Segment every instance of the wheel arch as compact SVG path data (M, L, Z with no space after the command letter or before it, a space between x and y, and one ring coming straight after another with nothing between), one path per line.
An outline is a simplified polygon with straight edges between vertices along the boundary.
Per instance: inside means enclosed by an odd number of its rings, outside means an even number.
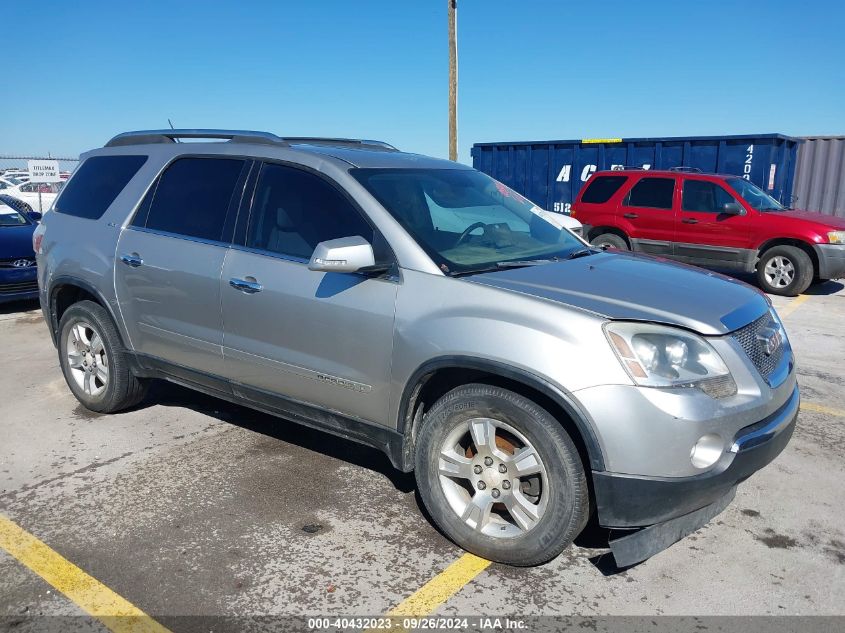
M413 469L416 435L423 415L442 395L463 384L482 383L507 388L528 398L549 411L565 428L578 448L585 470L605 471L603 454L592 421L569 393L540 376L523 369L493 360L464 356L444 356L427 361L414 372L403 390L398 413L397 430L403 435L403 470Z
M601 226L596 226L591 228L586 238L589 241L602 234L609 233L617 235L625 241L629 248L631 248L631 242L629 237L623 230L618 227L609 225L605 225Z
M776 246L791 246L799 248L805 252L810 258L813 265L814 275L818 275L819 271L819 262L818 255L810 242L798 238L778 237L767 240L757 248L757 259L755 262L755 269L757 264L761 260L764 253L769 249Z
M90 300L100 305L107 311L113 322L123 345L127 350L126 338L120 326L120 322L109 304L101 292L88 282L79 278L68 276L61 276L52 280L47 293L47 314L49 318L48 324L54 344L58 346L58 330L62 315L72 305L84 300Z

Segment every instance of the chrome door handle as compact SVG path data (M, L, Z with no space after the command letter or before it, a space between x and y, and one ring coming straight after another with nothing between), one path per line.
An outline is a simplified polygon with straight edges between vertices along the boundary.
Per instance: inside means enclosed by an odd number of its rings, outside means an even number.
M698 220L694 218L683 218L681 223L692 224L697 224Z
M128 255L122 255L120 258L123 263L129 266L134 267L138 267L142 265L143 261L137 253L133 253Z
M253 294L259 292L263 289L263 286L255 280L233 278L229 280L230 286L247 294Z
M629 219L635 219L639 217L638 214L634 213L627 213L623 214L623 217Z

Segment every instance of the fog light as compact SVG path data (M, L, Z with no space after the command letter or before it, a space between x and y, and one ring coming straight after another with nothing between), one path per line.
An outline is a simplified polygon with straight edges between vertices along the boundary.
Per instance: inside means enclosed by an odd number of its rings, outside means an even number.
M717 434L706 434L700 438L692 448L690 455L692 465L697 468L701 469L709 467L716 463L721 456L724 448L724 440Z

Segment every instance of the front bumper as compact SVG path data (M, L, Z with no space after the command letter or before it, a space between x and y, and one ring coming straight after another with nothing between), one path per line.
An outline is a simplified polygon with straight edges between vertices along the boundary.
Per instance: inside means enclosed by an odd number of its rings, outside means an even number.
M0 303L38 298L39 295L37 277L37 268L34 266L20 269L8 268L0 269Z
M787 444L795 427L800 401L797 385L788 400L773 413L756 423L740 429L733 438L731 449L724 454L717 466L704 474L687 477L643 477L593 471L593 479L599 522L604 527L629 528L649 526L682 517L715 503L726 496L739 483L774 460Z
M817 244L813 246L819 261L819 268L818 275L820 279L837 279L845 277L845 245L835 244Z

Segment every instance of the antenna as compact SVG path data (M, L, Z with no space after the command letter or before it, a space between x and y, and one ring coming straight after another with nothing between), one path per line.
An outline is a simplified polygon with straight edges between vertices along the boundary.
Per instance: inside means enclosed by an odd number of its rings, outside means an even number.
M170 118L168 117L167 119L168 123L170 126L171 130L175 130L175 129ZM180 142L178 139L174 138L174 142L178 143Z

